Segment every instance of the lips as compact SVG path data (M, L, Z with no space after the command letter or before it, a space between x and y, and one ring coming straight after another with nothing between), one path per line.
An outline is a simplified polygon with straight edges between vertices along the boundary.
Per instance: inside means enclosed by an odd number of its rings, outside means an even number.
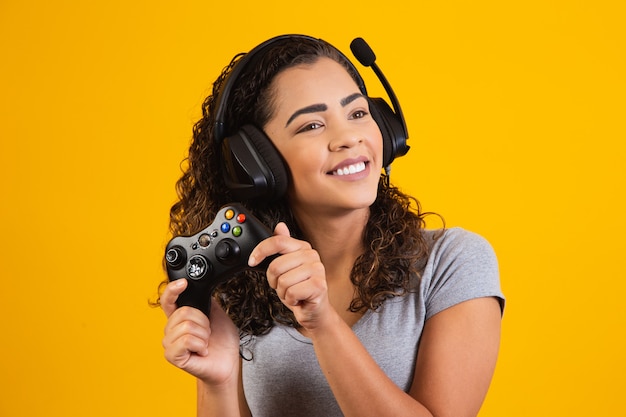
M339 168L331 172L332 175L335 175L340 176L353 174L361 172L365 170L366 164L365 162L358 162L356 163L347 165Z
M356 158L345 159L341 162L335 166L332 170L328 172L328 175L339 176L344 176L357 174L362 172L366 170L369 163L366 157L360 157Z

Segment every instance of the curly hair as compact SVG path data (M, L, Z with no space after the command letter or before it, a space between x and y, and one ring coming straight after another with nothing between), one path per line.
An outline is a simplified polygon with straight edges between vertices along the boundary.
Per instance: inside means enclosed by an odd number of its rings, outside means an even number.
M420 274L428 255L428 245L422 233L427 213L422 212L419 202L390 184L386 175L381 175L376 201L370 206L370 215L362 237L365 252L358 257L352 269L350 278L357 292L349 308L354 312L378 308L386 299L410 292L410 277ZM213 85L212 94L206 98L202 106L202 118L193 126L193 138L187 157L182 165L183 174L176 184L179 199L170 209L170 230L173 235L193 235L211 222L220 208L234 200L220 172L220 147L214 137L216 102L227 78L244 55L239 53L223 70ZM298 39L283 42L268 51L250 68L241 73L233 85L229 102L225 110L226 130L231 132L246 123L261 127L270 119L273 106L271 84L276 75L288 68L304 64L312 64L322 57L330 58L341 64L358 84L359 77L345 57L329 44L321 40ZM244 336L265 334L277 323L295 327L300 327L293 314L280 300L274 290L270 288L264 273L256 271L243 271L215 289L214 295ZM286 196L276 201L265 202L245 201L241 203L270 228L281 221L285 222L294 238L305 239L291 211Z

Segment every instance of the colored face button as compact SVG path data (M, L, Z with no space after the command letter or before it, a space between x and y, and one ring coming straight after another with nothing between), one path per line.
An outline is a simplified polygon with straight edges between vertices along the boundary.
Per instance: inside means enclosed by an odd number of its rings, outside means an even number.
M236 221L241 224L242 222L243 224L246 220L246 215L242 213L241 213L237 215Z
M223 233L227 233L230 229L230 224L226 222L225 222L221 224L220 228Z
M239 226L235 226L232 231L233 236L238 237L242 234L242 228Z
M227 209L225 212L225 218L228 220L232 219L235 215L235 213L233 209Z

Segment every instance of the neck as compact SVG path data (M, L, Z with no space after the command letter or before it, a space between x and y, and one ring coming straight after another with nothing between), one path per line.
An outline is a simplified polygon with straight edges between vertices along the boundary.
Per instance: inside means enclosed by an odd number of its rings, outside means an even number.
M324 213L301 210L294 213L305 238L318 252L325 267L328 280L343 279L349 274L357 257L362 254L364 249L362 240L362 236L369 217L369 208L346 211L342 213Z
M305 240L309 241L314 249L318 251L325 270L329 301L342 319L351 327L362 316L364 312L352 312L348 309L355 296L355 289L350 279L352 269L356 260L364 251L362 236L369 217L369 207L358 210L352 210L341 213L334 212L326 215L322 212L298 211L294 210L299 225L304 235Z

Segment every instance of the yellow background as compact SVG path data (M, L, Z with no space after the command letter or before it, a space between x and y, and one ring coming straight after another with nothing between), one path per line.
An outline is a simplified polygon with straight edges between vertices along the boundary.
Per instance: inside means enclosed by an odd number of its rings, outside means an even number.
M401 100L410 130L411 154L395 162L391 180L419 198L426 209L442 214L450 227L460 225L488 237L499 255L503 288L508 298L499 365L481 416L626 416L623 394L626 311L624 306L626 106L625 14L623 1L405 1L225 2L193 1L1 1L0 6L0 255L0 416L192 416L195 396L193 379L164 362L160 341L165 320L161 312L146 306L163 274L159 263L167 237L168 208L175 198L174 187L200 105L217 74L236 52L244 51L273 35L295 32L323 37L348 54L350 39L362 35L375 49L379 63ZM362 70L372 94L383 94L369 69Z

